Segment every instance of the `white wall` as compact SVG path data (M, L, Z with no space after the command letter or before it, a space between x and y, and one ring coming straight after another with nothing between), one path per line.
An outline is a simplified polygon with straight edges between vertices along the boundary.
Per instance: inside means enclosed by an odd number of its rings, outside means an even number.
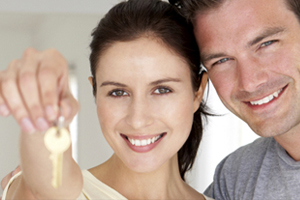
M90 74L88 58L89 54L89 43L91 30L95 27L102 15L93 13L91 14L69 11L68 15L61 12L42 14L41 12L25 10L22 14L12 13L3 13L0 8L0 70L5 69L10 61L21 56L23 50L27 47L32 46L38 49L55 48L59 50L66 58L69 63L77 68L75 71L78 79L79 93L79 100L81 107L78 118L78 126L79 135L78 141L79 153L78 157L81 168L90 168L104 161L112 154L112 150L106 142L101 133L98 121L93 97L91 87L87 79ZM226 110L218 98L214 90L212 85L210 85L211 89L209 93L209 104L215 114L224 114L224 116L209 118L209 123L206 127L196 163L187 181L199 191L203 192L204 190L212 180L214 169L218 162L228 154L240 146L249 142L256 138L246 125ZM0 179L15 168L18 164L18 139L19 129L17 125L11 117L6 119L0 118Z

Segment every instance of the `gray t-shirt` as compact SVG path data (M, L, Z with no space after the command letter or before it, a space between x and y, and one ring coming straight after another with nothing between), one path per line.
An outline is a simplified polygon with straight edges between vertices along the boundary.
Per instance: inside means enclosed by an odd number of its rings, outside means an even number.
M278 144L274 138L259 138L250 144L240 148L228 156L217 166L214 177L214 181L207 189L204 194L217 200L221 199L242 200L300 200L300 163L293 160L282 147Z

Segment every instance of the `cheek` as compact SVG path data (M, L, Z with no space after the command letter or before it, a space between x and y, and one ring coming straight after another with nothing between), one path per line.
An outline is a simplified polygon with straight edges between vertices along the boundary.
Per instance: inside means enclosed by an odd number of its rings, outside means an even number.
M268 57L265 57L263 61L264 66L268 66L268 70L278 74L281 74L289 76L294 76L299 73L300 67L300 46L290 42L289 44L284 44L276 53L272 54Z
M220 99L227 101L230 99L230 96L235 86L234 85L238 80L236 76L235 78L235 72L233 71L231 72L223 73L221 74L209 76L210 79Z
M273 72L277 74L281 74L285 73L289 74L291 69L290 67L293 59L291 53L290 55L290 50L286 49L281 49L281 50L271 54L267 56L264 56L261 60L261 65L266 68L269 72Z
M107 130L108 129L112 128L117 122L119 119L121 115L121 111L120 108L117 107L112 105L111 102L109 102L99 99L101 100L97 100L96 105L97 103L97 112L99 121L103 134L105 134Z
M193 121L194 110L193 99L194 98L187 98L187 96L184 96L186 97L178 101L170 102L166 105L164 111L160 114L165 117L164 118L163 120L169 120L169 123L173 125L171 126L175 128L174 129L178 130L181 132L185 132L189 134Z

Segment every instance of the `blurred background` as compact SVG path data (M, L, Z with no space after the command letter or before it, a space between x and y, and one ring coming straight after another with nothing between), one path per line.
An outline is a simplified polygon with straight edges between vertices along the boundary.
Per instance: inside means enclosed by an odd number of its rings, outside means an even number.
M71 125L71 129L73 145L73 156L83 170L100 164L106 160L112 155L112 151L102 135L98 121L91 87L88 81L90 75L88 58L89 56L89 44L91 39L90 35L92 30L107 11L121 0L89 0L87 1L77 0L0 0L0 70L4 70L13 59L20 58L24 50L29 47L33 47L39 50L43 50L49 48L54 48L60 51L64 55L68 62L70 67L70 83L73 93L80 103L81 107L79 114L74 120ZM218 98L211 82L207 91L208 105L214 113L222 116L209 117L205 129L202 142L200 146L196 162L192 170L188 175L187 182L200 192L203 192L208 185L212 182L215 168L218 163L227 155L239 147L253 141L257 136L249 129L247 125L232 114L224 107ZM16 168L19 162L18 149L18 145L19 127L12 117L2 118L0 120L0 180L7 174Z

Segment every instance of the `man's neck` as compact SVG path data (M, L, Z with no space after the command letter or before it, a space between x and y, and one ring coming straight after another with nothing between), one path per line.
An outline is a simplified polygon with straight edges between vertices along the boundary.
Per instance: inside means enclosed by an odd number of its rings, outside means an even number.
M275 136L274 139L284 148L291 158L292 158L296 161L300 161L300 129L299 124L298 126L293 128L293 129L288 132L281 135Z

